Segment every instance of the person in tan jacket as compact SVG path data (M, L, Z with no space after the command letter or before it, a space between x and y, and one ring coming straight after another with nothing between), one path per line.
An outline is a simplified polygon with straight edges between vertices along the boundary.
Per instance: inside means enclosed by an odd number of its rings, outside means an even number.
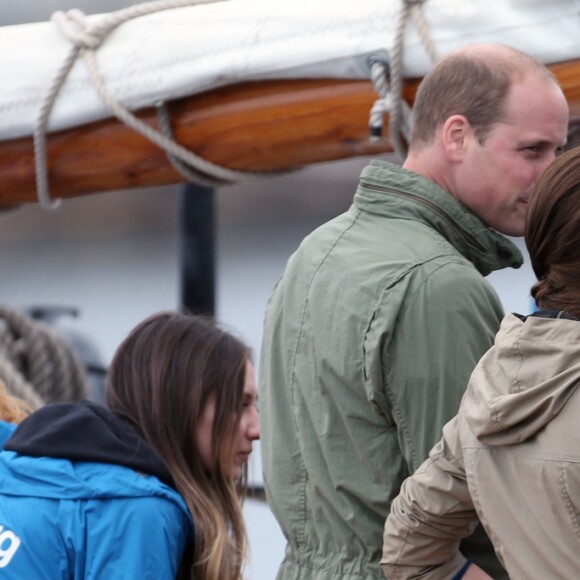
M476 366L456 417L444 426L442 438L419 469L404 482L385 523L382 568L388 579L414 579L489 578L476 566L471 564L459 551L459 541L473 530L479 518L491 539L498 556L512 580L565 579L579 578L580 570L580 387L580 147L561 155L541 177L531 197L528 210L525 238L537 280L531 292L540 310L530 316L506 315L494 344Z

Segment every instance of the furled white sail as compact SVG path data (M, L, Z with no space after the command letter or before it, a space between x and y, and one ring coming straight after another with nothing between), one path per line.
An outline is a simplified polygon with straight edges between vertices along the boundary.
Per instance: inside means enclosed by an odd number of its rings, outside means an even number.
M258 79L316 77L357 78L368 77L367 55L377 53L387 57L392 46L400 0L226 0L216 3L173 9L138 18L123 24L107 37L97 51L99 68L110 91L126 106L133 110L229 84ZM500 42L525 50L547 64L580 58L580 0L426 0L424 12L431 36L441 54L472 42ZM70 42L53 22L0 27L0 140L30 135L46 92L70 49ZM63 129L110 116L91 84L83 60L78 59L58 97L50 117L49 130ZM432 64L413 24L409 22L405 31L404 76L422 76ZM88 19L93 22L103 16L95 14Z

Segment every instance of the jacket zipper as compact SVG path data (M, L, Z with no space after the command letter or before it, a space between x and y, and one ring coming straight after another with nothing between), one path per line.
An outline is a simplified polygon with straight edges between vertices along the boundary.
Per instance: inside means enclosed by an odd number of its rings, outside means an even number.
M360 185L371 190L395 194L417 202L427 206L432 209L445 219L448 224L464 239L467 244L477 251L483 254L485 253L485 249L477 240L477 239L467 232L459 227L453 219L443 210L435 204L415 194L378 186L361 180Z

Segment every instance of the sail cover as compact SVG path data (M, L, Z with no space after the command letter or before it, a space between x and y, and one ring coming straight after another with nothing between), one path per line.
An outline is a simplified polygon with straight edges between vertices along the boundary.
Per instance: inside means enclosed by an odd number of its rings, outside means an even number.
M127 107L134 110L230 84L263 79L300 78L369 78L368 56L374 54L389 59L402 0L225 0L217 3L172 9L137 18L123 24L106 37L96 53L100 71L109 90ZM472 42L498 42L521 48L547 64L580 58L580 0L426 0L424 13L432 39L441 55ZM45 95L72 45L54 22L0 27L0 141L30 135ZM92 86L83 59L79 58L73 67L56 101L48 126L52 132L111 116ZM405 33L403 67L405 77L420 77L433 65L412 22L408 21ZM88 21L104 17L93 14Z

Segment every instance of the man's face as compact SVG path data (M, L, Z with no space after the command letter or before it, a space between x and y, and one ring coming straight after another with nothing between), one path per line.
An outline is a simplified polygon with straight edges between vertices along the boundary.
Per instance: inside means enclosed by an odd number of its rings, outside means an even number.
M506 101L503 121L493 125L483 144L479 143L471 128L468 133L466 150L456 176L456 197L474 212L489 226L506 235L523 236L528 201L533 188L542 173L553 160L566 139L569 113L565 97L556 85L538 78L529 78L512 86Z

